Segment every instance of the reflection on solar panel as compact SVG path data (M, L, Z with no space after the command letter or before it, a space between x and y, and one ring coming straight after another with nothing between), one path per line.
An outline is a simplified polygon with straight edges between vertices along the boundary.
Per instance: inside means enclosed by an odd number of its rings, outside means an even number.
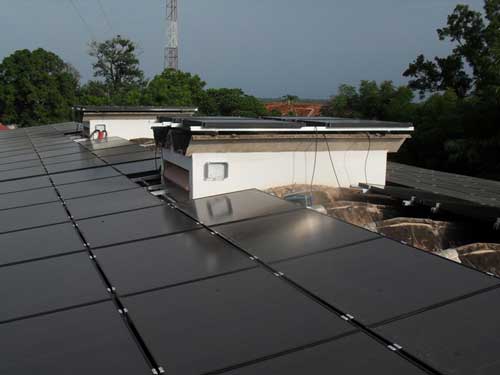
M36 158L11 162L13 169L0 167L0 322L1 374L150 374L273 374L478 374L499 372L497 356L500 307L500 279L482 273L383 238L375 234L254 190L250 190L173 204L159 200L128 177L158 173L155 155L119 138L75 143L63 134L75 130L75 124L58 124L0 133L0 152ZM38 162L38 168L19 163L31 160Z

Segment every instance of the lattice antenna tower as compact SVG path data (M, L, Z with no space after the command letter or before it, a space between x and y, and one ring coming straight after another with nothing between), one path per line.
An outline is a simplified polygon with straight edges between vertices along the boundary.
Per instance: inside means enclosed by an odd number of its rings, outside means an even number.
M178 11L177 0L166 0L166 44L164 54L164 68L170 68L178 70L179 66L179 44L178 21Z

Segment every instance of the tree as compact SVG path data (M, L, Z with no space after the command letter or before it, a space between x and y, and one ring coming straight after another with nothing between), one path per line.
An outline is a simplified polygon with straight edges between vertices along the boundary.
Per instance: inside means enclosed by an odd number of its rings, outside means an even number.
M419 91L422 97L428 92L444 91L451 88L461 99L473 93L487 97L492 94L497 96L497 102L500 103L499 89L500 85L500 0L485 0L484 13L471 10L468 5L457 5L452 14L448 16L447 26L437 31L440 40L448 40L455 44L451 54L447 57L443 58L436 57L433 61L426 60L423 55L418 56L416 60L409 65L408 69L404 72L404 76L414 78L408 83L411 88ZM466 65L471 68L471 75L468 74L465 68Z
M299 100L299 97L295 95L293 95L288 94L283 96L282 95L282 100L288 104L288 106L291 106Z
M399 87L395 87L391 81L384 81L379 85L374 81L361 81L359 89L349 85L342 85L339 87L338 94L332 97L329 103L322 108L322 115L327 116L350 118L357 118L392 121L408 121L412 118L412 114L415 106L413 102L414 97L411 89L403 86Z
M139 60L137 56L137 45L132 41L118 35L112 39L99 43L95 41L90 44L90 50L89 54L97 60L92 64L94 71L94 76L103 80L104 85L108 98L115 98L110 101L120 101L122 96L129 90L140 88L144 86L144 74L139 65Z
M177 106L199 106L206 103L207 95L204 90L206 83L197 75L193 75L189 73L171 69L167 69L161 74L156 76L150 81L145 89L141 100L143 104L150 105Z
M233 116L239 116L254 117L263 116L268 114L267 110L262 102L258 98L246 94L240 89L219 88L221 89L207 89L207 95L208 97L205 104L200 107L200 111L208 115Z
M71 107L74 103L79 80L78 74L74 68L55 54L41 49L32 51L26 50L19 50L4 59L0 66L0 120L5 123L13 123L22 126L28 126L65 121L71 118Z

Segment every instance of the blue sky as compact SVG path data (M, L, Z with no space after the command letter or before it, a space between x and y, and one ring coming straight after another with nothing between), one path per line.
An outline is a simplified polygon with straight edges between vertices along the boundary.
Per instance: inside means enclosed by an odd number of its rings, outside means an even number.
M430 57L446 54L450 48L449 44L438 41L435 30L445 24L447 17L459 0L185 0L179 0L181 43L180 59L181 69L199 74L211 87L239 87L252 94L262 97L276 97L289 93L309 98L325 98L335 93L341 83L357 84L361 79L392 80L397 83L405 83L401 73L420 52ZM73 0L88 26L81 20L69 0L0 0L0 60L17 49L42 47L56 53L79 70L84 81L92 77L91 58L87 55L88 43L93 37L101 41L117 33L130 38L139 43L141 64L147 76L151 77L160 72L163 66L163 48L165 36L164 17L164 0L100 0L109 21L110 27L99 6L99 0ZM461 0L476 9L482 9L483 0Z

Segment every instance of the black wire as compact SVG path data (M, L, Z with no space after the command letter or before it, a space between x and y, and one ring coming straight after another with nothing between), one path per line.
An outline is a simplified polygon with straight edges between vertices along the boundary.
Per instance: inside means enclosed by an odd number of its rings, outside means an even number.
M368 140L368 149L365 160L365 164L364 167L366 184L368 184L367 170L367 166L369 157L371 150L371 139L369 133L366 133Z
M313 185L315 174L317 162L318 144L318 133L317 126L315 126L316 135L315 138L315 147L314 162L311 181L310 187L311 201L311 205L313 205Z
M75 11L81 20L88 32L91 37L92 40L95 40L95 37L92 31L92 29L83 16L80 12L74 1L75 0L69 0Z
M107 25L110 32L113 33L113 28L111 24L110 20L107 14L101 1L102 0L97 0L98 2L99 7Z
M338 188L341 188L340 181L336 172L336 171L333 160L332 158L330 149L328 140L326 136L326 134L323 134L327 147L330 160L333 171L338 185Z

